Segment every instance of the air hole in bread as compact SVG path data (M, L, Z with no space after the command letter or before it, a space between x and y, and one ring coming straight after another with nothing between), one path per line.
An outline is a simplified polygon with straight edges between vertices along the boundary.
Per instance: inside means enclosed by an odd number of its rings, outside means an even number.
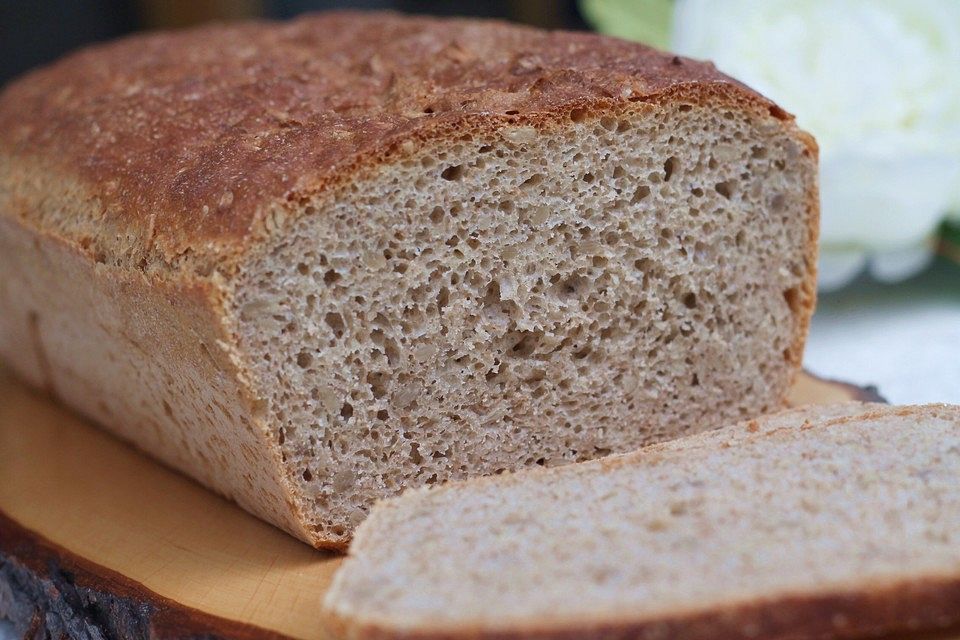
M719 182L715 185L715 190L722 196L727 199L730 199L732 197L735 187L735 182L731 180Z
M446 180L451 181L460 180L463 176L464 170L461 165L454 165L446 168L441 172L441 177Z
M679 162L675 156L670 156L664 163L664 181L669 181L675 172L679 165Z
M800 309L801 301L800 291L798 287L792 287L785 290L783 294L788 306L792 312L797 313Z
M538 173L531 176L525 179L520 185L521 188L527 189L531 189L539 185L543 180L543 175Z
M651 191L649 186L645 185L639 185L635 190L633 196L631 200L631 204L636 204L650 195Z
M305 351L301 351L296 358L297 365L302 369L306 369L310 367L313 361L313 356L309 353Z
M343 337L345 326L342 316L339 313L331 312L324 315L325 322L337 338Z

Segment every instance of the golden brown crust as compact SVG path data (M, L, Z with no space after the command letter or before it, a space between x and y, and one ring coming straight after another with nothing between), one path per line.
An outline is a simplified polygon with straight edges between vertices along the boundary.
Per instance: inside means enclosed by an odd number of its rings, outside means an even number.
M354 640L462 640L467 637L476 640L538 640L682 638L686 640L808 640L871 637L948 628L960 623L960 578L931 576L920 580L869 586L861 590L775 596L767 600L742 603L700 612L681 612L673 616L646 620L595 621L561 627L537 626L520 626L511 630L490 631L478 628L467 628L428 632L416 630L393 630L371 625L357 625L338 617L330 617L324 625L334 636Z
M817 294L817 269L819 249L820 211L819 186L817 176L814 174L812 183L807 192L807 241L805 255L806 278L800 292L800 296L795 313L798 319L798 326L794 341L786 355L788 361L796 370L794 382L801 370L804 349L812 316L816 306ZM802 131L797 132L806 148L805 152L811 156L816 167L819 163L819 147L812 135Z
M395 14L343 12L309 16L287 23L252 23L137 36L81 51L12 83L0 96L0 155L12 163L38 162L44 173L74 177L82 186L80 197L96 204L101 217L89 223L135 242L119 243L108 238L99 250L112 259L173 262L184 256L204 271L227 261L269 228L268 207L300 202L353 175L358 165L379 162L413 143L499 126L505 122L546 123L577 108L611 108L631 102L682 98L688 88L708 86L787 121L790 115L707 64L665 54L637 44L590 34L543 31L496 22L406 17ZM81 228L39 213L37 190L28 188L34 173L6 178L9 195L3 214L35 219L35 226L61 233L77 244L97 244Z

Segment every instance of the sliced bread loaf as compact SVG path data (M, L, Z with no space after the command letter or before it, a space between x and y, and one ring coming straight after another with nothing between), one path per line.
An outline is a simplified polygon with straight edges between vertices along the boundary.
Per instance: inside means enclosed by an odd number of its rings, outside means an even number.
M374 500L413 485L592 458L777 409L797 370L813 302L817 215L816 146L780 108L705 64L598 35L548 32L491 22L337 12L279 24L253 23L139 36L80 52L9 85L0 96L0 355L20 373L117 434L303 539L322 546L342 546Z
M853 403L792 411L598 461L451 484L409 492L378 504L360 529L325 601L340 633L352 638L480 638L549 637L678 638L791 638L850 637L911 628L937 627L960 619L960 406L891 407Z

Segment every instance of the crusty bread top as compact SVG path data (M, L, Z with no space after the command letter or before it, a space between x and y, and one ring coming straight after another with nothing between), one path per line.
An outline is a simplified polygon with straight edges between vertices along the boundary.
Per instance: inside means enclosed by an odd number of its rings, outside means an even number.
M581 108L614 109L629 102L724 97L738 106L759 108L787 122L793 118L771 103L716 71L711 64L675 57L637 44L590 34L550 32L489 21L432 19L381 13L330 13L303 17L288 23L259 22L136 36L81 51L10 84L0 95L0 215L13 215L86 248L84 225L60 219L37 204L45 200L91 205L91 224L111 229L112 240L99 249L117 264L130 258L168 262L182 255L217 262L279 225L266 211L273 204L288 203L291 212L316 194L353 175L360 164L373 165L394 154L412 152L419 141L456 137L515 123L543 126Z

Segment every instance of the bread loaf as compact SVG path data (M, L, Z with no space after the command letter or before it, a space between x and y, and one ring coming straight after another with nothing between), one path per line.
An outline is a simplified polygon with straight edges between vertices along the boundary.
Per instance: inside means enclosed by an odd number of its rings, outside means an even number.
M903 407L851 404L790 412L592 462L421 489L378 504L360 528L325 600L339 633L349 638L682 638L686 640L738 638L761 640L870 637L895 631L935 628L960 621L960 489L960 406Z
M332 13L281 23L250 23L137 36L81 51L10 84L0 96L0 354L19 374L140 448L315 546L343 546L374 500L413 485L589 459L776 409L797 371L813 302L817 208L815 144L782 109L706 64L598 35L540 31L496 22L419 18L388 14Z

